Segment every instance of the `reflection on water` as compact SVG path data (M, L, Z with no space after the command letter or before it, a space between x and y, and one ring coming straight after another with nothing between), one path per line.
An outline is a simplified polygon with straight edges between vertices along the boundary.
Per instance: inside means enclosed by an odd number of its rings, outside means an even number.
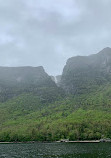
M0 158L111 158L111 143L35 143L33 144L0 144Z

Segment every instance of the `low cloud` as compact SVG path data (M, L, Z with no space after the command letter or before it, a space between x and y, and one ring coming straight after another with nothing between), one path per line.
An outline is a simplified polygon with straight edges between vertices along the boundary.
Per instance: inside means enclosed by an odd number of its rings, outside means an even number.
M0 65L5 66L36 66L43 65L47 73L54 75L61 74L66 61L69 57L77 55L87 55L95 53L108 46L111 47L111 39L110 41L111 33L111 17L110 19L111 11L110 7L111 5L111 0L95 0L91 1L87 0L29 0L11 0L3 1L5 0L0 0Z

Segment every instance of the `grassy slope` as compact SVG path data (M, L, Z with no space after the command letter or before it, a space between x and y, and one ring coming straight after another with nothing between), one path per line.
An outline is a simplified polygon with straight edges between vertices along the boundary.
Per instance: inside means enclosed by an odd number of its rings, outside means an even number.
M31 94L23 94L4 103L0 103L0 141L16 141L39 140L58 140L62 138L69 138L70 140L85 139L99 139L104 136L105 137L111 137L111 86L108 85L104 87L100 87L97 92L94 92L86 95L76 96L71 96L60 100L53 103L43 103L38 97Z

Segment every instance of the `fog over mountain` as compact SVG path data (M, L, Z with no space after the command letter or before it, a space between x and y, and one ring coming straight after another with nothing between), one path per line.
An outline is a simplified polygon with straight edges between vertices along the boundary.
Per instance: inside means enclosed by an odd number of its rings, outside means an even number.
M102 50L98 53L87 56L79 56L73 57L68 59L64 68L62 75L58 75L57 77L50 76L47 74L42 66L36 67L0 67L0 134L0 142L21 142L38 141L43 142L54 141L58 141L62 139L69 139L70 141L77 140L98 140L99 143L104 134L104 141L110 141L111 137L111 48L107 47Z
M68 60L64 68L62 76L60 81L60 85L66 92L74 94L80 94L92 91L100 88L100 86L107 84L111 84L111 48L107 47L100 51L99 53L87 56L79 56L73 57L69 59Z
M60 75L67 59L73 56L80 55L88 55L99 52L101 50L106 47L111 47L111 39L110 41L111 33L111 17L110 19L111 11L110 7L111 5L111 0L95 0L91 1L87 0L5 0L0 0L0 66L43 66L48 74L53 75Z

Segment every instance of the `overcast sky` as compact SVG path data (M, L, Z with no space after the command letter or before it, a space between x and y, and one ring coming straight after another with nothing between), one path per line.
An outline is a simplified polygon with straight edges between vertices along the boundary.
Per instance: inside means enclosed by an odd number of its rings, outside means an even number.
M42 65L45 69L50 75L54 75L61 74L64 66L68 58L73 56L80 55L87 55L91 54L96 53L105 47L111 47L111 0L0 0L0 66L38 66Z

